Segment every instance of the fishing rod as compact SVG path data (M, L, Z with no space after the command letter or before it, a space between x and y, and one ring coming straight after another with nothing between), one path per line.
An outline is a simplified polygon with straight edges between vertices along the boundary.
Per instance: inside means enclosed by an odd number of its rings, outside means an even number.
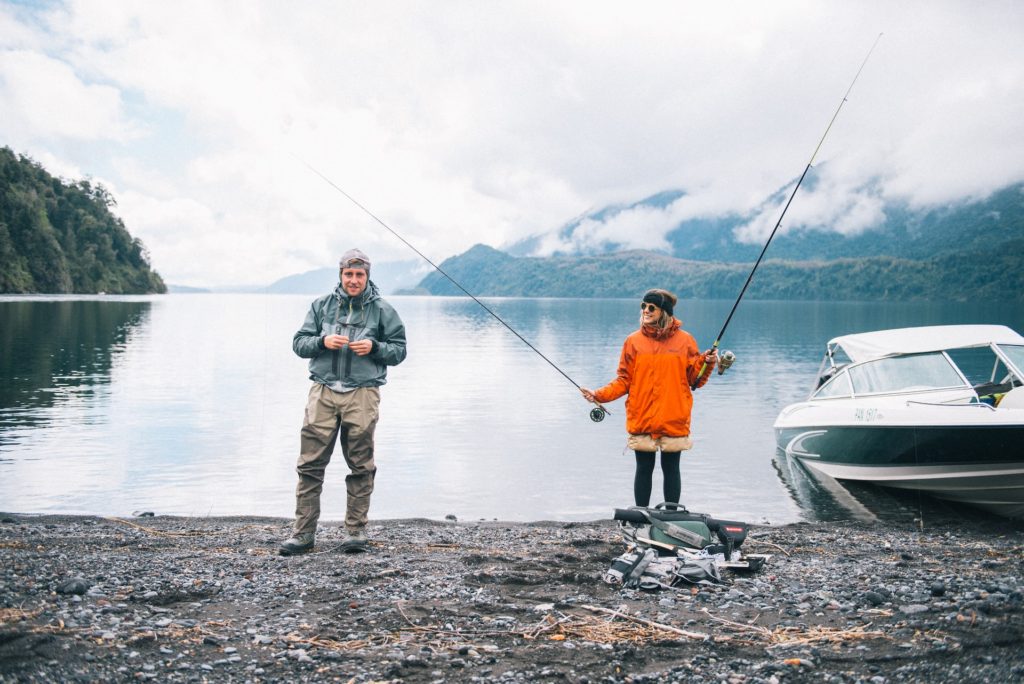
M496 320L504 326L513 334L579 390L581 386L489 307L470 292L443 269L429 258L386 223L329 178L304 160L296 156L292 156L336 190L362 211L397 238L471 299L479 305ZM611 413L600 403L594 402L596 406L590 413L591 420L598 423Z
M750 283L781 223L801 184L809 171L829 132L866 64L883 34L879 33L859 68L831 119L811 157L793 189L775 225L761 251L725 321L709 352L712 353L718 349L720 342ZM698 375L698 379L703 376L707 368L707 362L705 361Z

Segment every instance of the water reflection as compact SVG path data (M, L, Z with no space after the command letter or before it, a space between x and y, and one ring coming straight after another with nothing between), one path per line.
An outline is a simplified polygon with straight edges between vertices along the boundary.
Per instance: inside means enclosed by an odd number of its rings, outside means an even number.
M12 511L123 514L139 509L182 515L260 514L286 517L292 515L298 436L309 381L305 362L292 354L290 342L309 305L309 296L171 295L143 300L107 297L97 301L0 299L0 506ZM610 403L611 416L599 424L588 419L589 408L574 385L473 302L464 298L390 297L408 327L409 357L388 373L377 436L378 483L371 514L378 519L404 517L590 520L604 518L632 501L633 455L626 450L623 401ZM1020 307L751 302L740 307L722 343L737 354L737 364L698 392L693 419L695 448L683 457L683 501L689 508L724 518L776 523L855 516L821 483L797 483L772 457L775 447L771 426L781 407L805 397L826 340L845 332L924 323L997 322L1024 328ZM485 303L575 382L594 388L613 379L623 339L639 325L638 297L629 299L587 300L484 299ZM733 302L681 301L675 310L703 348L709 347ZM340 459L327 470L323 518L337 521L345 512L344 466ZM654 488L661 491L660 468L656 468Z
M943 521L989 520L993 515L975 507L935 498L921 492L891 488L864 482L840 481L806 467L798 459L787 456L784 451L776 449L773 466L789 494L799 506L805 519L817 521L859 520L863 522L896 522L923 525L936 524Z
M41 301L27 300L0 301L0 394L0 448L8 439L10 429L36 426L49 420L53 414L44 410L71 401L85 401L103 391L110 383L112 366L116 357L124 351L136 330L145 324L151 304L147 301Z

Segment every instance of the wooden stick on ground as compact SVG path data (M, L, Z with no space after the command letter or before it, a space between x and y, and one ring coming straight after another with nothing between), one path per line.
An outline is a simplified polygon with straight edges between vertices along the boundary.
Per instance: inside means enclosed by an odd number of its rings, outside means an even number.
M786 549L779 545L757 537L749 537L746 541L751 544L758 544L768 546L774 548L778 550L787 556L787 557L791 555Z
M645 619L597 606L585 605L581 605L582 608L595 612L603 613L640 623L658 629L674 633L693 639L706 640L710 638L708 634L695 632L691 632Z
M772 631L759 625L747 624L733 621L713 615L710 612L706 607L700 610L710 619L729 626L737 630L757 633L767 638L771 637Z

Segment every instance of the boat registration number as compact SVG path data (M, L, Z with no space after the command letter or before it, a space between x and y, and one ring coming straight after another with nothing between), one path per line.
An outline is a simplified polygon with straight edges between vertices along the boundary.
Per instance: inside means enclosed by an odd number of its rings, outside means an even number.
M871 422L883 419L884 417L881 411L875 408L859 408L855 410L854 419L863 422Z

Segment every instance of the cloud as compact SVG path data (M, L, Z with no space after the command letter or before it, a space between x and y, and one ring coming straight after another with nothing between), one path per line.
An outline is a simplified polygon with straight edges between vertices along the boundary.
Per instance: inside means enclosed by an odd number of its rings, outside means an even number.
M819 154L820 182L793 206L785 228L815 224L850 233L865 229L888 200L934 205L977 196L1024 178L1024 54L1020 51L1024 6L1018 3L785 1L777 3L741 2L722 6L658 1L629 7L613 2L418 3L255 2L228 5L187 0L176 4L77 0L38 7L0 5L0 137L19 152L108 180L131 231L149 245L156 266L169 282L198 285L271 280L331 262L336 253L356 242L382 260L408 259L409 249L305 166L311 164L436 262L480 242L498 246L554 229L591 208L630 203L665 189L684 189L687 196L663 210L627 212L584 226L580 235L651 248L683 217L751 212L800 173L873 40L885 33ZM747 228L753 240L773 221L770 210Z
M10 141L17 142L42 139L51 140L57 139L126 141L138 133L124 118L120 91L113 86L84 83L66 63L36 52L21 50L2 50L0 54L0 108L4 113L4 134Z
M601 220L586 218L580 221L567 239L561 239L555 234L548 235L538 248L538 255L549 255L557 251L572 253L590 251L590 247L597 247L609 243L620 245L624 249L669 250L669 246L664 237L665 233L676 225L676 220L672 217L672 212L650 207L645 207L619 212L608 218Z

